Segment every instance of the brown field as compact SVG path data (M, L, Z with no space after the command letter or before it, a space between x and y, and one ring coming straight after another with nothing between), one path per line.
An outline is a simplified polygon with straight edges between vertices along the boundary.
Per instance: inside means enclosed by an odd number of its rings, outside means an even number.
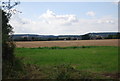
M56 46L61 47L76 46L118 46L118 41L120 40L116 39L110 39L106 40L81 40L67 41L29 41L19 42L15 42L17 48L18 47L32 48L37 47L52 47Z

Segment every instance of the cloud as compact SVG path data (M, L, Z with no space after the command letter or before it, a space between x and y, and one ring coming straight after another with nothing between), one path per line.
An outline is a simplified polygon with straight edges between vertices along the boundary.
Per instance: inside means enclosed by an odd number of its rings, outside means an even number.
M49 10L47 10L46 13L42 14L39 18L43 20L45 22L49 24L54 24L52 23L62 25L68 25L66 24L71 25L73 23L77 22L78 20L76 16L71 14L61 15L56 15L53 11Z
M97 22L97 23L102 24L115 24L119 21L118 20L110 16L105 16L107 17L100 18Z
M20 15L15 15L11 18L10 23L14 28L15 33L34 33L48 35L56 35L73 34L82 34L87 32L98 31L118 31L118 23L117 19L110 16L103 17L99 18L89 19L82 19L77 17L76 15L72 14L65 14L61 15L57 14L50 10L47 10L46 12L40 15L36 21L31 19L27 19L19 16Z
M91 11L90 11L86 13L86 15L91 16L95 16L96 15L95 12Z

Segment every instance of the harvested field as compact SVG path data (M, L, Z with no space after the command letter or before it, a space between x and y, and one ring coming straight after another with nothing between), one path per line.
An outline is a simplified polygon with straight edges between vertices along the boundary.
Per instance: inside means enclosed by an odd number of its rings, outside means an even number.
M67 41L29 41L15 42L16 46L19 47L31 48L38 47L52 47L56 46L61 47L76 46L118 46L118 41L120 40L116 39L109 39L107 40L81 40Z

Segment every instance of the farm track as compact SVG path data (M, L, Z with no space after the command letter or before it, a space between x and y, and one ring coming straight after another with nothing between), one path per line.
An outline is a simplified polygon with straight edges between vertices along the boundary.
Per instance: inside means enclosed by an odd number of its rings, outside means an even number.
M17 48L18 47L32 48L39 47L55 47L55 46L59 47L63 47L76 46L118 46L118 43L120 40L116 39L109 39L105 40L76 40L72 41L74 40L68 41L29 41L15 42Z

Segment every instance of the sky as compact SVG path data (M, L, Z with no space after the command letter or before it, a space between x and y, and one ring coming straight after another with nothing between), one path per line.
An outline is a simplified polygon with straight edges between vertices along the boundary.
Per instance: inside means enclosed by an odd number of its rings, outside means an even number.
M30 34L49 35L79 35L87 33L98 32L114 32L118 31L118 4L114 2L21 2L21 4L16 6L16 7L12 10L17 9L17 12L14 12L17 14L13 14L11 18L10 23L13 27L15 29L13 29L15 34ZM18 13L21 12L23 13Z

